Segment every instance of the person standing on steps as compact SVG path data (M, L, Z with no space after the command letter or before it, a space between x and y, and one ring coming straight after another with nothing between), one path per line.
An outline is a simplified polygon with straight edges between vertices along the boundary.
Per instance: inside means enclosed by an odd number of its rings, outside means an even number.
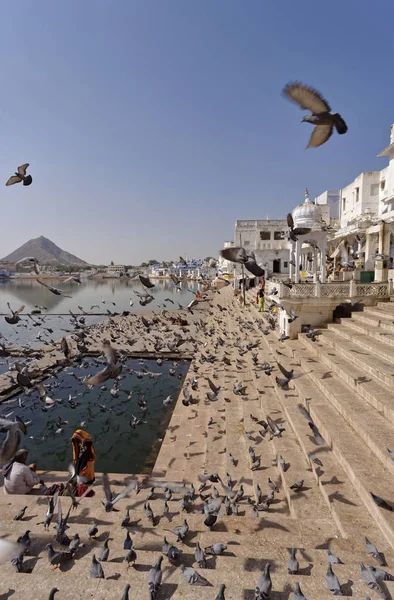
M256 301L258 302L259 306L258 312L263 312L264 310L264 294L265 280L263 279L261 280L260 281L260 286L257 293Z

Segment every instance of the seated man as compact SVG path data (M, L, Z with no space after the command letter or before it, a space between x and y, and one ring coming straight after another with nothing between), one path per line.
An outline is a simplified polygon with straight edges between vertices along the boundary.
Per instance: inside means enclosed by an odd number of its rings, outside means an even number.
M35 472L35 465L26 466L27 455L28 457L28 451L24 449L20 449L16 453L12 461L3 467L4 481L4 492L7 494L29 494L34 486L37 484L43 484L43 481L39 479Z

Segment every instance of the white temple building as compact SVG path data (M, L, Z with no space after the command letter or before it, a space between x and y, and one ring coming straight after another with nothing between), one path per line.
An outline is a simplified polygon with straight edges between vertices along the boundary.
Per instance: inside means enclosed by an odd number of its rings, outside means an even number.
M325 219L323 216L322 206L314 203L310 200L308 190L306 190L304 202L296 207L292 212L293 219L295 228L307 228L311 230L309 234L299 236L296 242L290 240L290 279L295 283L299 283L300 279L300 272L307 273L313 271L313 281L317 283L318 279L323 284L326 280L326 261L327 239L327 227L330 223L329 215L326 210Z

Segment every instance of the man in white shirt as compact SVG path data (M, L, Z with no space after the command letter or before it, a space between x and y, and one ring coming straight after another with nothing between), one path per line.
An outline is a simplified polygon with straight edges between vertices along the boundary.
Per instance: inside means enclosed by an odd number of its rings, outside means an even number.
M4 492L7 494L29 494L34 486L39 483L43 484L34 471L34 465L28 466L25 464L28 456L28 451L24 449L20 449L16 453L12 463L3 467L4 477Z

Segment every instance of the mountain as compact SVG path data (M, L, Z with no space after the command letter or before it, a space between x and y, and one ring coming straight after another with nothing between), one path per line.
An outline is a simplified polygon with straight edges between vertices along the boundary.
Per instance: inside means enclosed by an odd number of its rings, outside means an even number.
M88 263L60 248L50 240L42 236L30 240L2 259L2 262L7 262L14 263L26 257L32 256L38 259L41 264L58 265L87 265Z

